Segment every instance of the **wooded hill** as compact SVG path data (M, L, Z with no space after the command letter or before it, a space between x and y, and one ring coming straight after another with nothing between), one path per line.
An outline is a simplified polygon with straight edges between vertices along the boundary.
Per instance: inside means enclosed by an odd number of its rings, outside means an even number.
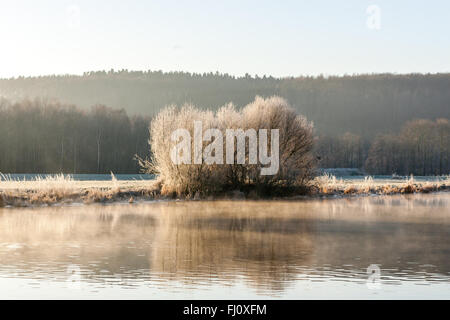
M49 99L56 99L64 104L74 104L83 108L89 108L94 105L101 104L114 108L126 110L128 114L153 115L166 105L190 102L201 108L216 108L230 102L239 107L246 105L258 95L265 96L278 95L287 99L298 111L314 122L318 133L322 135L339 135L348 132L359 135L365 139L372 138L379 133L397 132L406 121L420 118L425 119L450 118L450 74L416 74L398 75L386 74L333 77L304 77L279 79L271 77L262 77L254 76L236 77L220 73L195 74L179 72L165 73L159 71L131 72L125 71L93 72L86 73L82 76L53 76L7 79L0 80L0 95L13 101L19 101L25 98L45 97Z

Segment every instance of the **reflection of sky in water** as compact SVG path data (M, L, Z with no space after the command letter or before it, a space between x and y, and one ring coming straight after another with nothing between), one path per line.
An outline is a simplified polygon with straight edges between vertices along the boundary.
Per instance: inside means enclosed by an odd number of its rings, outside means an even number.
M185 298L293 298L450 298L450 260L448 254L450 239L450 193L424 195L356 198L331 200L252 202L162 202L149 204L21 209L0 209L0 298L64 298L75 297L98 298L143 298L148 299ZM380 266L380 289L369 289L367 285L367 267L373 264Z

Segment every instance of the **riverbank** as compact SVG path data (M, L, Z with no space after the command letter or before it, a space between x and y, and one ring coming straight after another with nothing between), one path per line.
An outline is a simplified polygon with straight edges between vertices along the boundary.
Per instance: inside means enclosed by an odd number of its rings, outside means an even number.
M113 175L111 181L75 181L71 176L57 175L44 178L37 178L30 181L22 181L3 178L0 182L0 207L22 207L78 203L82 204L124 202L133 203L137 201L149 201L165 199L176 199L176 196L161 195L161 183L157 180L117 180ZM450 191L450 177L441 177L426 181L417 181L413 177L403 180L374 180L371 176L363 179L339 179L331 175L323 175L312 180L306 189L298 190L287 190L283 194L283 189L272 199L297 199L362 196L425 193L444 191ZM219 199L242 200L247 199L254 200L261 199L257 192L250 188L244 191L236 190L215 196L196 194L182 200L212 200Z
M0 207L23 207L45 205L80 203L88 204L93 203L120 202L126 201L131 202L138 198L142 200L153 200L159 196L159 183L155 180L117 180L113 174L109 181L80 181L74 180L70 175L56 175L43 178L39 177L26 181L16 180L3 176L0 182Z

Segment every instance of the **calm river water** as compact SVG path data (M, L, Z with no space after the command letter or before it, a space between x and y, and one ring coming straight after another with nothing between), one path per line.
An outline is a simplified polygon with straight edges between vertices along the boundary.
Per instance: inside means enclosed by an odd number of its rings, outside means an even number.
M135 299L271 299L275 298L294 299L324 298L329 299L365 298L374 299L403 299L408 298L437 299L450 298L450 192L424 195L372 197L328 200L276 201L159 202L129 205L125 204L16 209L8 208L0 209L0 298L80 298L95 299L112 298Z

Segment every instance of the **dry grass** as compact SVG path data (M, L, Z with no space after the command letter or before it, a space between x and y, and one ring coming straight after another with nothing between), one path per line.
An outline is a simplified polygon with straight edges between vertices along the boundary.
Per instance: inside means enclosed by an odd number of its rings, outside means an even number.
M396 180L391 182L381 181L377 182L370 176L365 177L363 181L357 182L349 180L338 179L334 176L325 174L317 177L310 184L312 194L319 195L337 195L341 194L348 195L358 195L381 194L389 195L390 194L401 194L426 193L446 190L450 188L450 175L442 178L437 178L435 182L427 181L416 181L413 176L412 176L405 180Z
M49 176L44 178L40 176L28 181L15 179L8 175L0 174L1 198L0 205L7 205L14 204L15 206L28 203L33 204L50 204L73 198L76 193L74 186L74 179L69 175L59 175Z
M122 202L134 203L140 200L151 200L168 198L161 194L162 184L160 180L152 181L119 181L112 176L112 181L74 181L71 176L57 175L44 178L39 177L30 181L19 181L0 174L0 207L10 206L19 207L79 203L104 203L121 201ZM382 195L425 193L450 190L450 176L437 179L433 182L429 181L423 182L417 181L412 177L405 180L381 181L374 180L370 177L366 177L363 181L359 181L339 179L331 175L323 175L312 180L308 186L308 196L348 196L377 194ZM228 199L261 199L259 195L254 192L245 193L236 191L230 191L224 197ZM278 195L277 198L288 198L293 195L299 195L299 193ZM219 197L208 197L212 200ZM202 197L194 197L195 201Z
M72 176L60 174L58 175L44 177L37 177L28 181L15 179L10 176L0 174L0 207L9 206L17 207L35 205L52 205L60 203L71 203L75 202L84 203L121 201L138 198L154 199L159 193L159 186L157 182L153 181L118 181L112 173L112 181L77 181L73 180Z

